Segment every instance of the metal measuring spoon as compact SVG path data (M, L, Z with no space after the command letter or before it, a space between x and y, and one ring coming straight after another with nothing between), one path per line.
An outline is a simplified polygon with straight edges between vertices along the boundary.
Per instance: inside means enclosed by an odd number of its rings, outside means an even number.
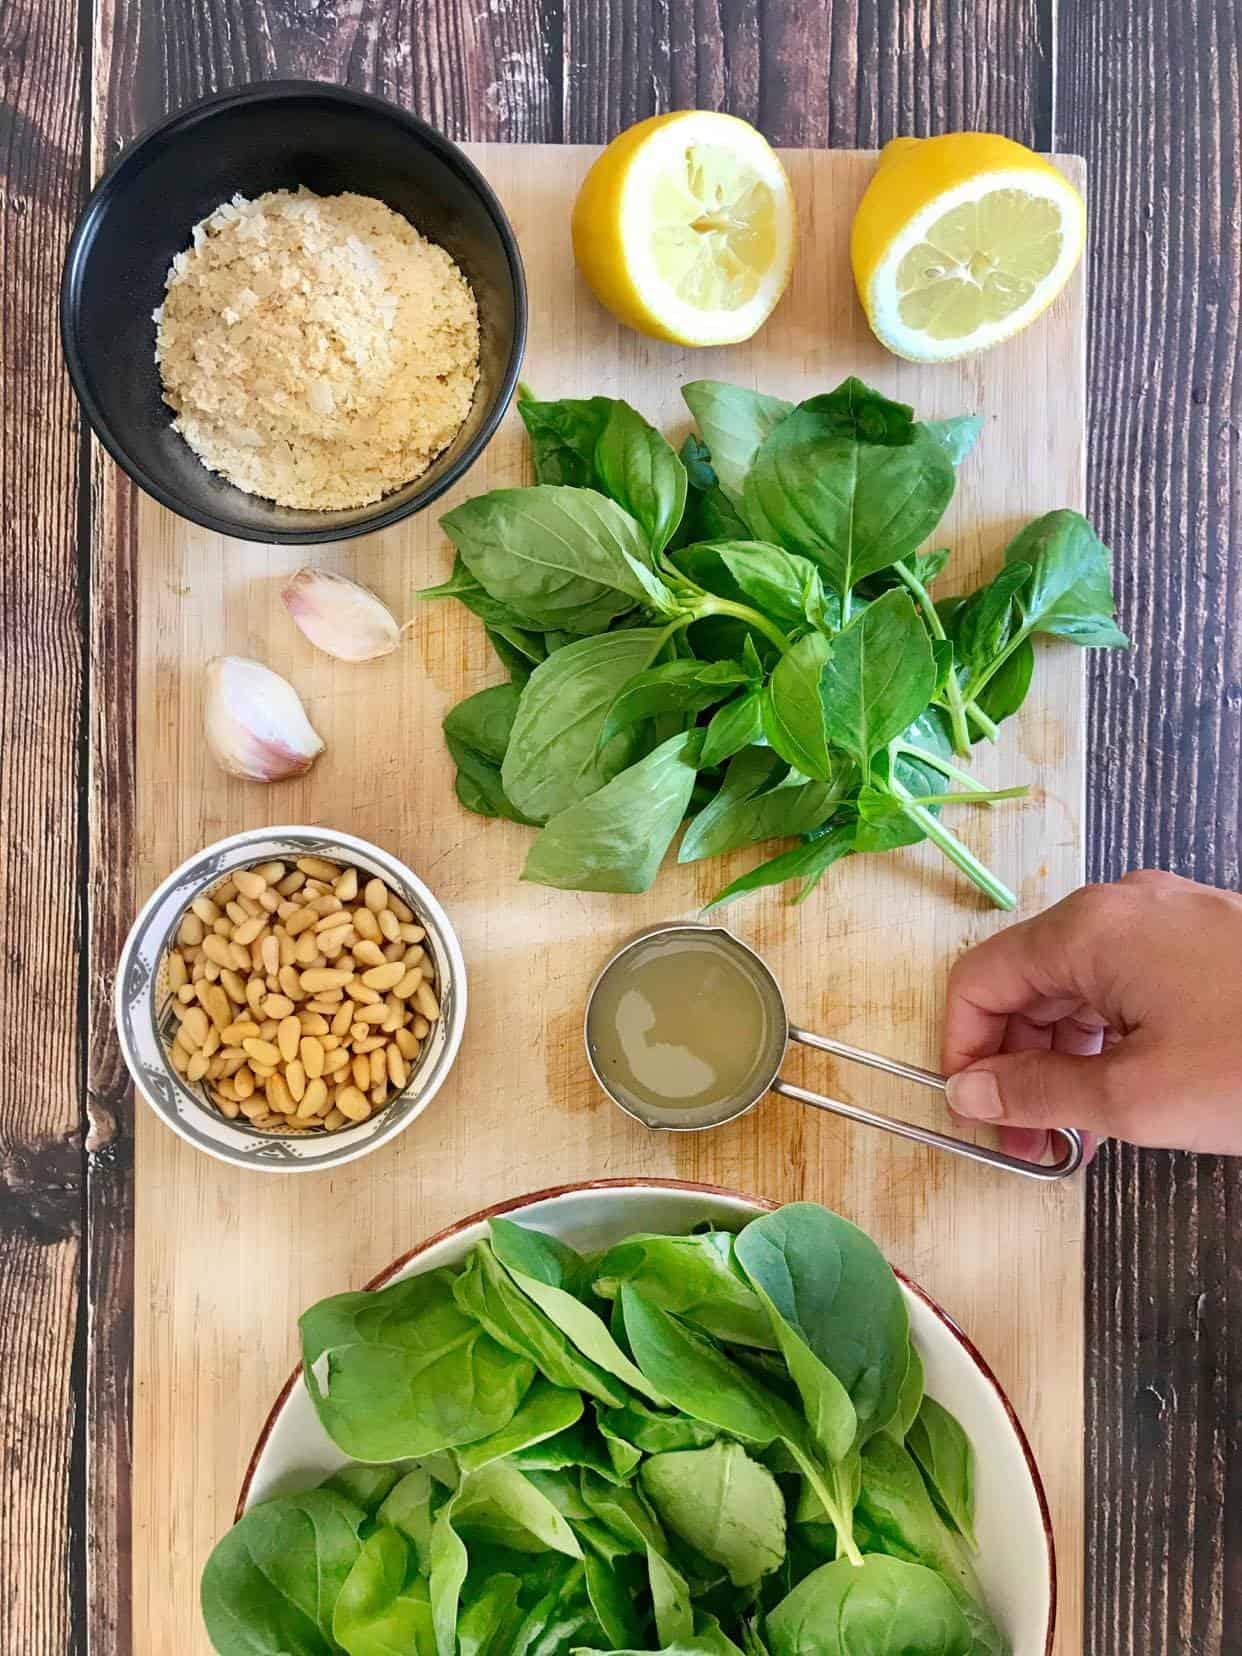
M1074 1129L1052 1129L1065 1144L1064 1154L1054 1163L1042 1164L892 1118L817 1093L784 1080L779 1074L790 1040L942 1092L947 1079L934 1071L857 1048L790 1024L780 984L760 956L723 927L683 921L647 929L617 951L601 970L588 996L584 1024L586 1051L593 1074L607 1096L627 1114L652 1130L701 1131L730 1122L751 1110L769 1090L806 1104L910 1140L1041 1181L1061 1180L1079 1169L1084 1153L1081 1135ZM606 1031L592 1023L600 992L611 974L633 963L629 957L660 939L675 940L680 936L690 943L711 937L722 954L731 954L753 992L761 1045L744 1086L722 1100L687 1109L654 1106L606 1075L602 1049Z

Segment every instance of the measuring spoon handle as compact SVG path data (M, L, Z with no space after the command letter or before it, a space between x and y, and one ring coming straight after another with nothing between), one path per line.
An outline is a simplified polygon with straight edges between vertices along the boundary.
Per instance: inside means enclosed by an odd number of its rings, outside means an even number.
M879 1114L817 1093L777 1078L772 1084L772 1090L811 1106L919 1143L1044 1182L1062 1179L1077 1171L1085 1153L1081 1136L1075 1129L1052 1128L1065 1144L1065 1152L1055 1163L1043 1164ZM944 1092L947 1078L934 1071L858 1048L791 1025L788 1036L801 1044L874 1069Z

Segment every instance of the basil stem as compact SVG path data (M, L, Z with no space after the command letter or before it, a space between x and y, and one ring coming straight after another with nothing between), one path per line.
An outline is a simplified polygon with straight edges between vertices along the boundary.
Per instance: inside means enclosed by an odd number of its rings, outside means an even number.
M922 806L911 792L897 779L893 778L888 785L890 791L901 803L906 813L960 870L1001 908L1010 911L1016 907L1017 897L929 810Z

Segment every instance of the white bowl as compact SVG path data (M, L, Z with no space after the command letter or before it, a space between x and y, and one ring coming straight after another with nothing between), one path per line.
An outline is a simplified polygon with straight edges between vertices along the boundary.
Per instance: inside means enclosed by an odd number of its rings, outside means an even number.
M976 1530L981 1550L974 1561L989 1608L1011 1638L1014 1656L1051 1656L1057 1586L1052 1528L1041 1479L1023 1429L993 1373L965 1334L922 1289L898 1273L909 1309L911 1333L924 1363L927 1391L959 1417L975 1448ZM470 1248L487 1234L487 1218L501 1214L556 1236L585 1252L604 1248L635 1232L685 1234L704 1218L724 1228L737 1229L775 1204L711 1186L672 1180L599 1180L515 1198L462 1220L412 1249L364 1286L373 1289L420 1272L461 1262ZM297 1369L287 1382L264 1424L242 1485L236 1516L260 1501L313 1486L348 1461L323 1430Z
M135 920L121 954L115 985L115 1013L122 1053L139 1092L165 1124L198 1149L228 1163L270 1172L304 1172L336 1167L372 1151L393 1138L423 1112L445 1080L460 1047L467 1007L465 964L456 934L440 903L411 869L380 848L348 834L313 827L285 826L241 832L201 850L178 867L153 894ZM236 870L271 860L289 861L310 854L352 864L381 879L413 910L427 934L425 944L435 968L441 1016L422 1045L405 1089L365 1122L332 1132L282 1135L226 1119L208 1101L198 1085L177 1074L168 1059L166 1042L172 1035L171 989L160 970L167 948L189 904Z

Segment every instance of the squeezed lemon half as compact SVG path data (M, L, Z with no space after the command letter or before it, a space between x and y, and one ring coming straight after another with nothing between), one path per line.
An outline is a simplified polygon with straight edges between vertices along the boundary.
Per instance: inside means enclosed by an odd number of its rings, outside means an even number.
M788 281L794 253L795 217L788 177L767 141L745 121L715 112L683 111L650 118L621 133L594 162L581 187L572 216L573 247L580 270L599 300L620 320L646 334L687 345L729 344L750 338L772 312Z
M959 133L923 140L897 139L885 147L853 221L851 249L856 285L870 325L883 344L898 355L919 362L946 361L980 351L1022 330L1057 297L1079 261L1085 234L1085 210L1080 194L1053 165L1018 143L987 133Z

